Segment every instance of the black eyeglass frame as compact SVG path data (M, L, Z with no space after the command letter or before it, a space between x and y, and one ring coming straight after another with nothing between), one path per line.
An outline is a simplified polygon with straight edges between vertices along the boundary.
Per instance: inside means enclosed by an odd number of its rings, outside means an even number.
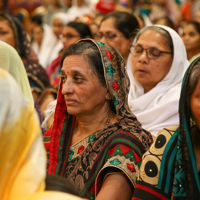
M130 47L130 53L134 56L136 57L141 55L145 49L147 57L150 59L158 58L159 57L161 53L172 54L174 53L170 52L162 51L154 47L146 48L146 49L140 46L140 47L142 50L142 52L137 55L135 55L131 52L133 52L131 49L132 48L133 48L137 45L131 45ZM158 51L159 51L159 55L158 56L154 56L154 58L149 57L148 50L150 49L154 49Z

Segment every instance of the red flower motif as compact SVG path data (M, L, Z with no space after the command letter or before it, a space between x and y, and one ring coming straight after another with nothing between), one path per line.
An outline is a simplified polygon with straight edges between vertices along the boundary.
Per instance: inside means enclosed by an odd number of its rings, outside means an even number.
M110 60L112 60L114 56L108 51L107 50L106 55Z
M128 164L127 162L127 167L131 172L135 172L136 171L133 164Z
M115 81L116 82L113 82L112 87L115 91L119 91L117 90L121 87L117 84L117 81Z
M84 146L80 146L78 150L78 154L82 154L82 150L83 151L85 147Z

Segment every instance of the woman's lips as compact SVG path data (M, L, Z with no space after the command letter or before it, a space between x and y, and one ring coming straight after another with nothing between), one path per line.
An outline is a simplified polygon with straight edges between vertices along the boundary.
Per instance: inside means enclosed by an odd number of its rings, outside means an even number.
M67 99L65 100L66 104L66 105L70 106L68 105L72 105L78 102L72 99Z
M142 75L145 74L149 73L147 71L142 69L138 69L137 72Z

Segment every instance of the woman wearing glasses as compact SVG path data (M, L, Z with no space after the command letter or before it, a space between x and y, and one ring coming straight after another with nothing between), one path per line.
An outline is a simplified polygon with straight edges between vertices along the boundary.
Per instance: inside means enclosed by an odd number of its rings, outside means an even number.
M140 199L145 200L153 199L155 200L159 199L166 200L172 199L181 200L199 200L200 194L200 153L199 149L200 137L200 115L199 108L200 100L199 96L200 80L200 56L190 64L190 65L183 79L181 95L180 94L179 109L180 123L178 126L168 127L160 131L155 141L151 146L151 147L143 156L142 162L139 173L132 200Z
M99 40L102 42L106 43L116 48L120 52L124 59L126 64L130 51L129 47L132 43L133 42L136 30L139 29L139 24L136 18L131 14L126 12L122 12L117 11L107 14L102 20L100 26Z
M175 31L168 27L164 26L150 26L141 30L136 36L134 43L131 47L131 65L127 63L127 69L131 82L131 86L129 94L129 105L132 111L141 123L143 127L152 133L155 137L161 129L179 124L178 109L178 103L180 94L181 84L183 77L183 75L189 64L187 60L186 50L181 38Z

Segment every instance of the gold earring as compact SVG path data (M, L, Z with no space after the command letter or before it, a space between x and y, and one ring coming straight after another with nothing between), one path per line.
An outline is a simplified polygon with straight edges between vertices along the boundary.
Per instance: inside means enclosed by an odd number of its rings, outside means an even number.
M111 98L110 94L107 94L106 97L107 100L111 100Z

